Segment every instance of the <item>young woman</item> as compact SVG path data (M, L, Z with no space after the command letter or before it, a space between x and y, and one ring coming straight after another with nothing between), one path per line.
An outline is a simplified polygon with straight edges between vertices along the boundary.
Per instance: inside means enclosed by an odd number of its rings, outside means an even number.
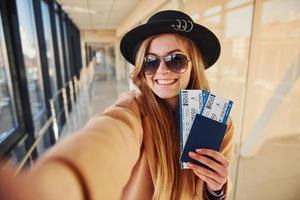
M91 119L84 129L73 135L56 146L45 155L23 179L25 183L30 181L25 191L34 191L37 199L70 199L74 200L99 199L128 199L132 200L149 199L166 200L221 199L228 198L230 182L229 177L229 168L233 155L232 137L233 132L231 119L227 125L227 129L220 152L207 149L196 150L188 155L194 159L207 165L210 169L188 163L189 169L180 169L179 162L180 152L179 135L178 93L180 89L204 89L209 91L209 87L204 70L213 65L219 57L220 51L219 41L213 33L206 28L193 22L189 16L181 12L169 10L157 13L151 17L147 23L139 26L130 31L121 39L121 51L124 57L135 66L131 76L132 81L137 87L135 91L122 94L114 105L108 108L101 114ZM14 195L7 191L6 195Z

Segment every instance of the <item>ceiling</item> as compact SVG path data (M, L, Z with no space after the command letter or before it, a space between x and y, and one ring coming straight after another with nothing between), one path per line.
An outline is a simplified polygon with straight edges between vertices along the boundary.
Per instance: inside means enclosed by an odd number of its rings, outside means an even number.
M57 0L62 5L63 9L77 26L81 29L97 29L95 30L104 29L115 29L127 18L130 13L135 7L139 1L137 0Z

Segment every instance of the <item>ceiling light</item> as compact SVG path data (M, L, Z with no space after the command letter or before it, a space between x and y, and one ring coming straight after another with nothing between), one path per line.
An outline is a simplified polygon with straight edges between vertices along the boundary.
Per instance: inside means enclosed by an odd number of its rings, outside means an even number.
M64 5L63 7L62 5L63 10L67 10L71 11L85 13L94 14L98 13L94 10L86 9L85 8L77 7L68 6Z

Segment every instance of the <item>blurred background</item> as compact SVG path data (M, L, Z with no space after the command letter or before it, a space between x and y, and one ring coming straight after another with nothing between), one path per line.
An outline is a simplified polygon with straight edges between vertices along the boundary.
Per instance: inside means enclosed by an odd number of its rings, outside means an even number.
M15 164L19 171L29 166L50 147L85 124L90 117L114 102L120 93L133 88L128 75L134 67L122 58L119 49L119 41L125 33L132 28L147 21L150 16L160 10L173 9L186 12L197 22L211 29L220 39L222 49L220 58L216 64L206 72L212 91L219 95L234 100L234 106L231 114L235 128L235 158L231 167L231 175L233 186L230 199L245 200L251 199L300 200L300 37L300 0L178 0L56 0L2 0L0 5L0 154Z

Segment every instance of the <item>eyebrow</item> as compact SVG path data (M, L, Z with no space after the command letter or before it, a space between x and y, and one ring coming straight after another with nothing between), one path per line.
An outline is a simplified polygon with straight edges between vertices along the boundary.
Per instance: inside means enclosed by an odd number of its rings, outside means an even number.
M181 50L179 49L176 49L172 50L166 53L165 55L166 55L176 52L180 52L185 53ZM149 52L146 53L148 54L157 55L157 54Z

